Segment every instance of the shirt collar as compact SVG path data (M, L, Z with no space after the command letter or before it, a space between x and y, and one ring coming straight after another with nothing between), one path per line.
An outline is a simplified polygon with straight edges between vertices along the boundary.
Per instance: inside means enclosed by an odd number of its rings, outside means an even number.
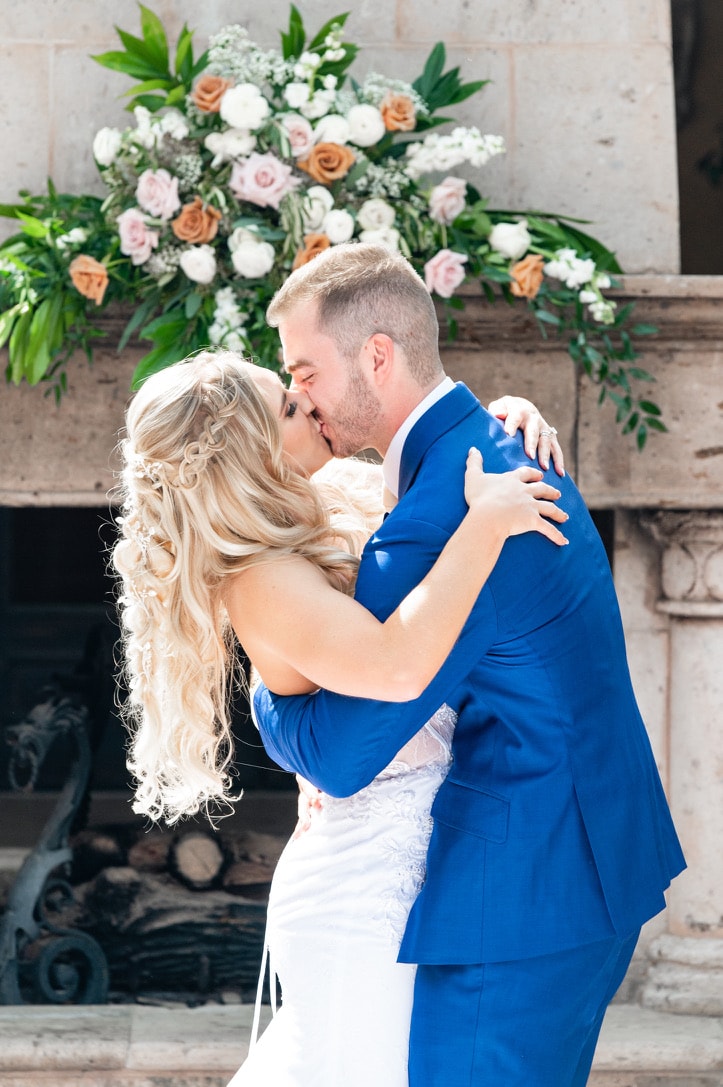
M397 499L399 491L399 479L402 453L406 439L417 421L436 403L456 387L451 377L446 377L419 403L407 417L394 435L390 443L382 464L385 488Z

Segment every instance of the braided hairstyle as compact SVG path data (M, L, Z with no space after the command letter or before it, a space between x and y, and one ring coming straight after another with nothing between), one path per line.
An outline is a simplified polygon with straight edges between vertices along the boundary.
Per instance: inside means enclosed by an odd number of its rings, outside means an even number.
M234 642L223 602L222 587L227 575L280 556L301 555L318 565L334 586L348 592L358 565L352 553L369 529L333 482L319 486L291 470L284 459L277 420L253 381L253 366L228 351L205 352L149 377L132 401L126 415L127 436L121 443L123 466L119 487L120 535L113 552L113 563L122 581L119 602L128 698L123 710L131 735L128 765L136 780L135 811L170 822L230 798L232 745L228 701ZM330 520L326 501L337 514Z

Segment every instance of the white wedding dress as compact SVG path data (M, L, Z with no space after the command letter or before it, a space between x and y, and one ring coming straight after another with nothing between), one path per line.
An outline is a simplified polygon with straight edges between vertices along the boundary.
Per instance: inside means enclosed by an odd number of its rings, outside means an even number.
M310 826L287 844L276 869L269 899L266 944L273 989L278 977L282 1002L271 1021L228 1087L407 1087L407 1052L415 967L395 961L409 911L422 883L431 828L430 807L448 769L455 714L444 706L369 786L345 800L320 794L321 808L312 810Z

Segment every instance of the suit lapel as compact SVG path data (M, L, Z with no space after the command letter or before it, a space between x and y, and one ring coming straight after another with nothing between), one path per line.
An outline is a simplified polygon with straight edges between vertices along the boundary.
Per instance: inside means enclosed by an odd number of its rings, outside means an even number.
M407 436L402 453L400 468L399 497L402 498L412 484L427 451L436 440L474 412L480 409L479 402L463 383L457 383L454 389L437 401L418 421Z

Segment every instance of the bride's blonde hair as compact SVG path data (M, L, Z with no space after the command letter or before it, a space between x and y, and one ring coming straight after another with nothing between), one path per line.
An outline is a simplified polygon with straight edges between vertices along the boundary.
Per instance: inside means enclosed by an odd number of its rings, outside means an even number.
M378 519L378 504L362 484L355 502L347 477L340 486L328 472L317 484L292 470L284 457L277 420L253 381L251 365L230 352L205 352L151 376L132 400L126 415L127 437L120 443L124 462L117 494L121 504L120 537L113 550L113 563L123 582L119 603L128 697L123 711L131 732L128 766L137 781L135 811L170 822L230 797L232 744L228 706L235 644L221 596L224 578L251 565L289 554L301 555L318 565L335 587L347 591L354 581L358 550Z

